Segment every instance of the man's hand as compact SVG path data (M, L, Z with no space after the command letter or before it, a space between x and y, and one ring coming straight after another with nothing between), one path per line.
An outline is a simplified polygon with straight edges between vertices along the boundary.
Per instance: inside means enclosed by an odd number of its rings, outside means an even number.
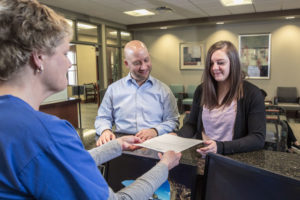
M162 156L162 153L158 153L158 155L161 160L160 162L165 163L163 164L167 165L169 170L173 168L179 164L179 161L182 155L180 154L182 153L176 153L173 151L169 151L165 152Z
M134 150L139 148L141 148L132 144L138 143L141 143L142 141L139 137L133 136L125 136L117 138L118 143L121 145L123 151L124 150Z
M201 155L206 156L206 154L210 152L217 153L217 145L215 141L213 140L206 140L208 141L204 141L204 144L207 146L197 149L196 151L201 154Z
M112 131L107 129L108 130L104 130L99 138L96 143L96 146L99 146L108 142L111 140L115 139L116 138Z
M135 135L144 141L152 138L157 136L158 135L155 129L145 129L141 130Z

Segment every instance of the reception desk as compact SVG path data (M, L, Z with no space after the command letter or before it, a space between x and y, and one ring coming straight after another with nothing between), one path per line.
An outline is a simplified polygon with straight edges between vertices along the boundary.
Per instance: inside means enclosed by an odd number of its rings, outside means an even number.
M55 101L53 101L45 103L42 104L39 109L42 113L43 112L54 115L62 119L64 119L68 121L76 128L80 127L79 126L78 119L78 105L80 101L80 99L74 98L68 98L70 99Z
M205 163L205 159L195 151L201 146L198 145L182 152L182 157L178 166L171 170L168 178L171 188L171 199L201 199L202 189L204 179L203 179ZM107 181L114 191L118 191L124 186L120 183L125 180L133 180L140 176L156 164L159 160L156 151L143 148L132 152L128 151L123 152L122 156L114 159L107 163L104 171L104 175ZM294 179L300 182L300 155L282 152L263 150L251 152L234 154L225 156L232 159L266 171ZM89 130L78 130L78 132L83 141L84 146L88 149L95 147L94 137L95 131Z
M201 199L201 195L203 192L205 159L198 154L195 147L194 147L182 152L182 157L178 166L171 170L168 178L171 188L171 199ZM157 154L154 150L144 149L137 150L133 152L124 152L123 155L109 162L106 171L106 178L110 186L117 191L123 187L121 181L130 179L134 179L138 177L155 165L158 160ZM253 152L236 154L227 156L233 159L264 170L298 180L300 186L300 161L299 163L300 156L297 154L293 154L282 152L269 151L265 150L261 150Z

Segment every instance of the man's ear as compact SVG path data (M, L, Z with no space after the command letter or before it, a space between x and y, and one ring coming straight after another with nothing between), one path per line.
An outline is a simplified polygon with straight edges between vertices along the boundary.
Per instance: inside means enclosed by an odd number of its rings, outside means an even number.
M124 60L124 64L125 64L127 68L129 68L127 60Z

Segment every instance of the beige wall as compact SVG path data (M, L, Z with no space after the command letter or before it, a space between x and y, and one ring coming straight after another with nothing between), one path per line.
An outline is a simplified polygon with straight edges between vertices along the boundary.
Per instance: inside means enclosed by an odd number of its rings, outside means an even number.
M276 95L276 90L277 86L296 86L298 90L298 97L300 94L300 21L282 21L243 23L231 25L222 25L206 27L201 26L185 27L166 30L139 31L135 33L135 38L144 42L148 46L152 61L153 68L152 75L161 80L167 84L178 83L183 83L185 86L189 84L200 84L203 71L179 70L179 43L184 42L197 42L204 41L206 45L206 51L215 42L221 40L229 40L238 47L238 34L244 34L271 33L271 62L270 79L266 80L258 80L251 79L250 81L267 92L270 99Z
M76 45L77 64L78 70L78 84L81 85L82 85L86 83L95 83L97 82L97 78L96 59L96 55L95 48L94 46L86 45ZM81 96L82 99L85 99L83 98L85 97Z

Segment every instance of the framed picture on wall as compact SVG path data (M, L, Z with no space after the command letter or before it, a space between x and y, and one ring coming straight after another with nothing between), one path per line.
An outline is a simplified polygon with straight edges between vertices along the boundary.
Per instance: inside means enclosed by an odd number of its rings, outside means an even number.
M180 70L200 70L204 69L204 57L205 59L204 52L204 44L202 43L195 43L189 42L187 43L180 43L179 48L180 66Z
M247 35L239 35L239 52L241 63L242 70L246 73L246 78L253 79L270 79L270 60L271 38L271 34L251 34Z

